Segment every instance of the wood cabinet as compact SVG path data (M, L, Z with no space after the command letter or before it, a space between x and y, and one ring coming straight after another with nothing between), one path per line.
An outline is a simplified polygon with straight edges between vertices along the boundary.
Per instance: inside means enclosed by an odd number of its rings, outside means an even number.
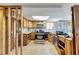
M34 41L36 33L35 32L31 32L31 37L30 35L32 41L33 39Z
M23 26L24 28L28 28L29 26L29 20L24 17L23 18Z
M53 34L49 33L48 36L48 41L52 43L53 43Z
M26 28L36 28L37 24L37 22L36 21L32 21L24 17L23 18L23 27Z
M36 28L37 26L37 22L36 21L32 21L32 28Z
M28 26L30 28L32 28L32 22L30 21L27 22L29 23Z
M58 47L56 47L59 55L64 55L65 53L66 52Z
M31 42L30 34L23 34L23 46L25 46Z
M37 26L38 21L33 21L28 19L24 17L23 18L23 27L26 28L36 28ZM45 29L47 26L47 22L45 21L43 23Z
M27 34L23 34L23 46L26 46L27 45L28 35Z
M65 55L65 38L62 36L58 36L58 40L59 38L58 43L58 53L61 55Z
M59 54L62 55L72 55L72 38L65 38L64 36L60 35L58 37L59 41L58 39L58 45L57 49Z
M70 38L66 38L65 43L65 55L72 55L72 39Z

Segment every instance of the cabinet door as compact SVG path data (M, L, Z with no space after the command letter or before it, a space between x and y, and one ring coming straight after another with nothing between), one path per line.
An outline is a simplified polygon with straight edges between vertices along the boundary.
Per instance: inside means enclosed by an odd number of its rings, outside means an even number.
M72 49L71 51L72 45L72 40L70 40L66 39L65 42L65 55L72 55Z
M73 53L75 54L79 54L79 6L77 5L78 6L73 6L72 9L72 15L73 17L72 16L73 26Z
M23 19L24 24L24 28L28 27L27 26L27 20L25 19Z
M32 23L32 27L35 28L36 26L36 21L33 21Z

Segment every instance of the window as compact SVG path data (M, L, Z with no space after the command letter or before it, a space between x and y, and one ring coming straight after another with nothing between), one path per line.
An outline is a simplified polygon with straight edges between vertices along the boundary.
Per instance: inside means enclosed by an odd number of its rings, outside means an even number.
M53 23L47 23L47 29L53 29L53 25L54 27Z

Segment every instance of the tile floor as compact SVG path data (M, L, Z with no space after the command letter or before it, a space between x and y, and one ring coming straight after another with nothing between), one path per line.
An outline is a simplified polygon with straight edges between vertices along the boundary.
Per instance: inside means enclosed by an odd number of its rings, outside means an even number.
M57 55L58 54L56 48L53 46L55 45L53 45L47 41L46 40L44 44L37 44L33 42L35 41L31 41L28 45L23 47L23 52L22 50L24 56L25 55ZM14 55L14 51L13 51L9 54ZM19 53L20 53L20 52L19 51Z

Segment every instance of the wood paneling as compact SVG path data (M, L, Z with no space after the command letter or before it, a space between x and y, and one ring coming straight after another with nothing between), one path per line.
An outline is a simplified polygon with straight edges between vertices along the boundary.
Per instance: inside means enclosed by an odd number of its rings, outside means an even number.
M72 55L72 38L66 38L62 35L59 35L58 38L58 53L61 54L68 55Z

